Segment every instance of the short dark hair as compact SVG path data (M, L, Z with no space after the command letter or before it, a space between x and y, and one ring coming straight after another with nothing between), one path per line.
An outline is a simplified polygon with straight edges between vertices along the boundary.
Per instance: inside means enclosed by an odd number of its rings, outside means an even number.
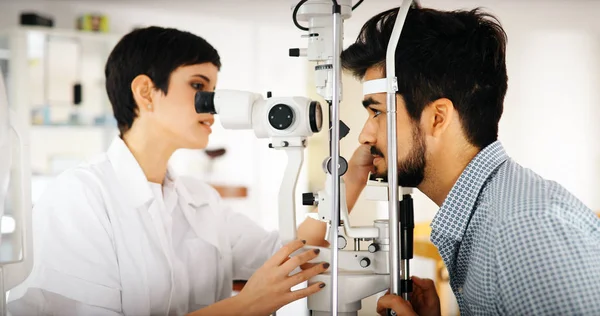
M216 49L202 38L191 33L175 29L152 26L145 28L139 28L125 35L117 44L112 51L105 66L106 88L121 135L130 129L136 116L136 106L131 89L131 83L136 76L143 74L149 76L156 87L167 95L170 76L173 71L182 66L199 64L209 62L213 64L220 69L221 65L220 57Z
M498 139L498 124L503 111L503 106L508 80L505 59L507 37L497 18L480 10L444 12L425 8L414 8L408 12L395 55L395 74L398 80L398 93L403 96L410 117L415 121L419 120L425 106L439 98L447 98L451 100L459 114L463 129L469 142L481 149ZM385 73L385 60L387 47L396 19L398 7L381 13L371 18L362 28L356 42L343 51L341 56L344 69L349 70L361 80L369 67L382 66Z

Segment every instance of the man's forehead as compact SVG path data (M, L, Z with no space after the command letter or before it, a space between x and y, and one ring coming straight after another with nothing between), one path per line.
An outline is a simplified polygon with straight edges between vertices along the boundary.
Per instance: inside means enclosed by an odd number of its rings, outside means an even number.
M383 67L375 66L367 69L364 75L363 80L363 81L367 81L377 79L385 78L385 73Z

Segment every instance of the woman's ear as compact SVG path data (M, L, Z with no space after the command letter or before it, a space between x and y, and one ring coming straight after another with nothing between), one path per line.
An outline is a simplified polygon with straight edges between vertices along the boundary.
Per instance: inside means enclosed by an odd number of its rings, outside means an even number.
M152 92L154 88L154 85L151 79L146 75L137 75L131 83L131 90L135 101L139 109L137 109L140 113L147 112L152 112L154 108L152 104Z

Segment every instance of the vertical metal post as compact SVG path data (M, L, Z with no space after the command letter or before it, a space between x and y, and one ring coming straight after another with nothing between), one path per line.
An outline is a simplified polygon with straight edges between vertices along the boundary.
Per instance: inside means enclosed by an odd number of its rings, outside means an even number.
M398 197L397 162L397 146L396 123L396 93L388 93L387 98L387 130L388 144L387 157L388 169L388 184L389 198L388 202L389 216L389 234L390 254L389 258L390 264L390 277L391 283L390 294L399 294L400 286L399 226Z
M342 24L341 7L336 3L333 8L333 61L332 59L333 81L332 106L331 113L332 128L331 137L331 160L330 171L332 175L333 194L332 201L332 218L331 228L334 232L330 234L330 244L332 248L332 252L331 273L332 277L331 292L331 309L332 315L337 315L338 307L338 261L337 232L340 222L340 188L339 159L340 155L339 142L339 108L341 96L341 59L340 61L342 39L341 38Z
M1 265L0 266L0 292L3 296L0 300L0 315L3 316L7 316L7 305L6 294L4 283L4 271Z
M390 263L390 290L391 294L400 294L401 290L400 270L400 254L399 221L400 217L399 210L399 196L397 158L397 145L396 94L398 90L398 83L395 74L395 53L404 23L412 0L403 0L402 4L398 12L393 30L389 40L386 55L387 100L387 134L388 142L387 146L388 184L389 197L388 204L389 213Z

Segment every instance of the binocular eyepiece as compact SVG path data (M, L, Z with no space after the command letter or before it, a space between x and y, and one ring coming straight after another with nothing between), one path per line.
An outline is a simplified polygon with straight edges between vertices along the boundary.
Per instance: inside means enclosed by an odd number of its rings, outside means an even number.
M249 92L233 90L221 90L213 92L198 91L195 96L195 109L197 113L218 114L221 123L225 129L253 129L257 137L261 138L272 137L306 137L321 131L323 120L322 109L320 103L303 97L264 98L258 94Z
M217 114L214 102L215 92L198 91L195 96L195 108L197 113Z

